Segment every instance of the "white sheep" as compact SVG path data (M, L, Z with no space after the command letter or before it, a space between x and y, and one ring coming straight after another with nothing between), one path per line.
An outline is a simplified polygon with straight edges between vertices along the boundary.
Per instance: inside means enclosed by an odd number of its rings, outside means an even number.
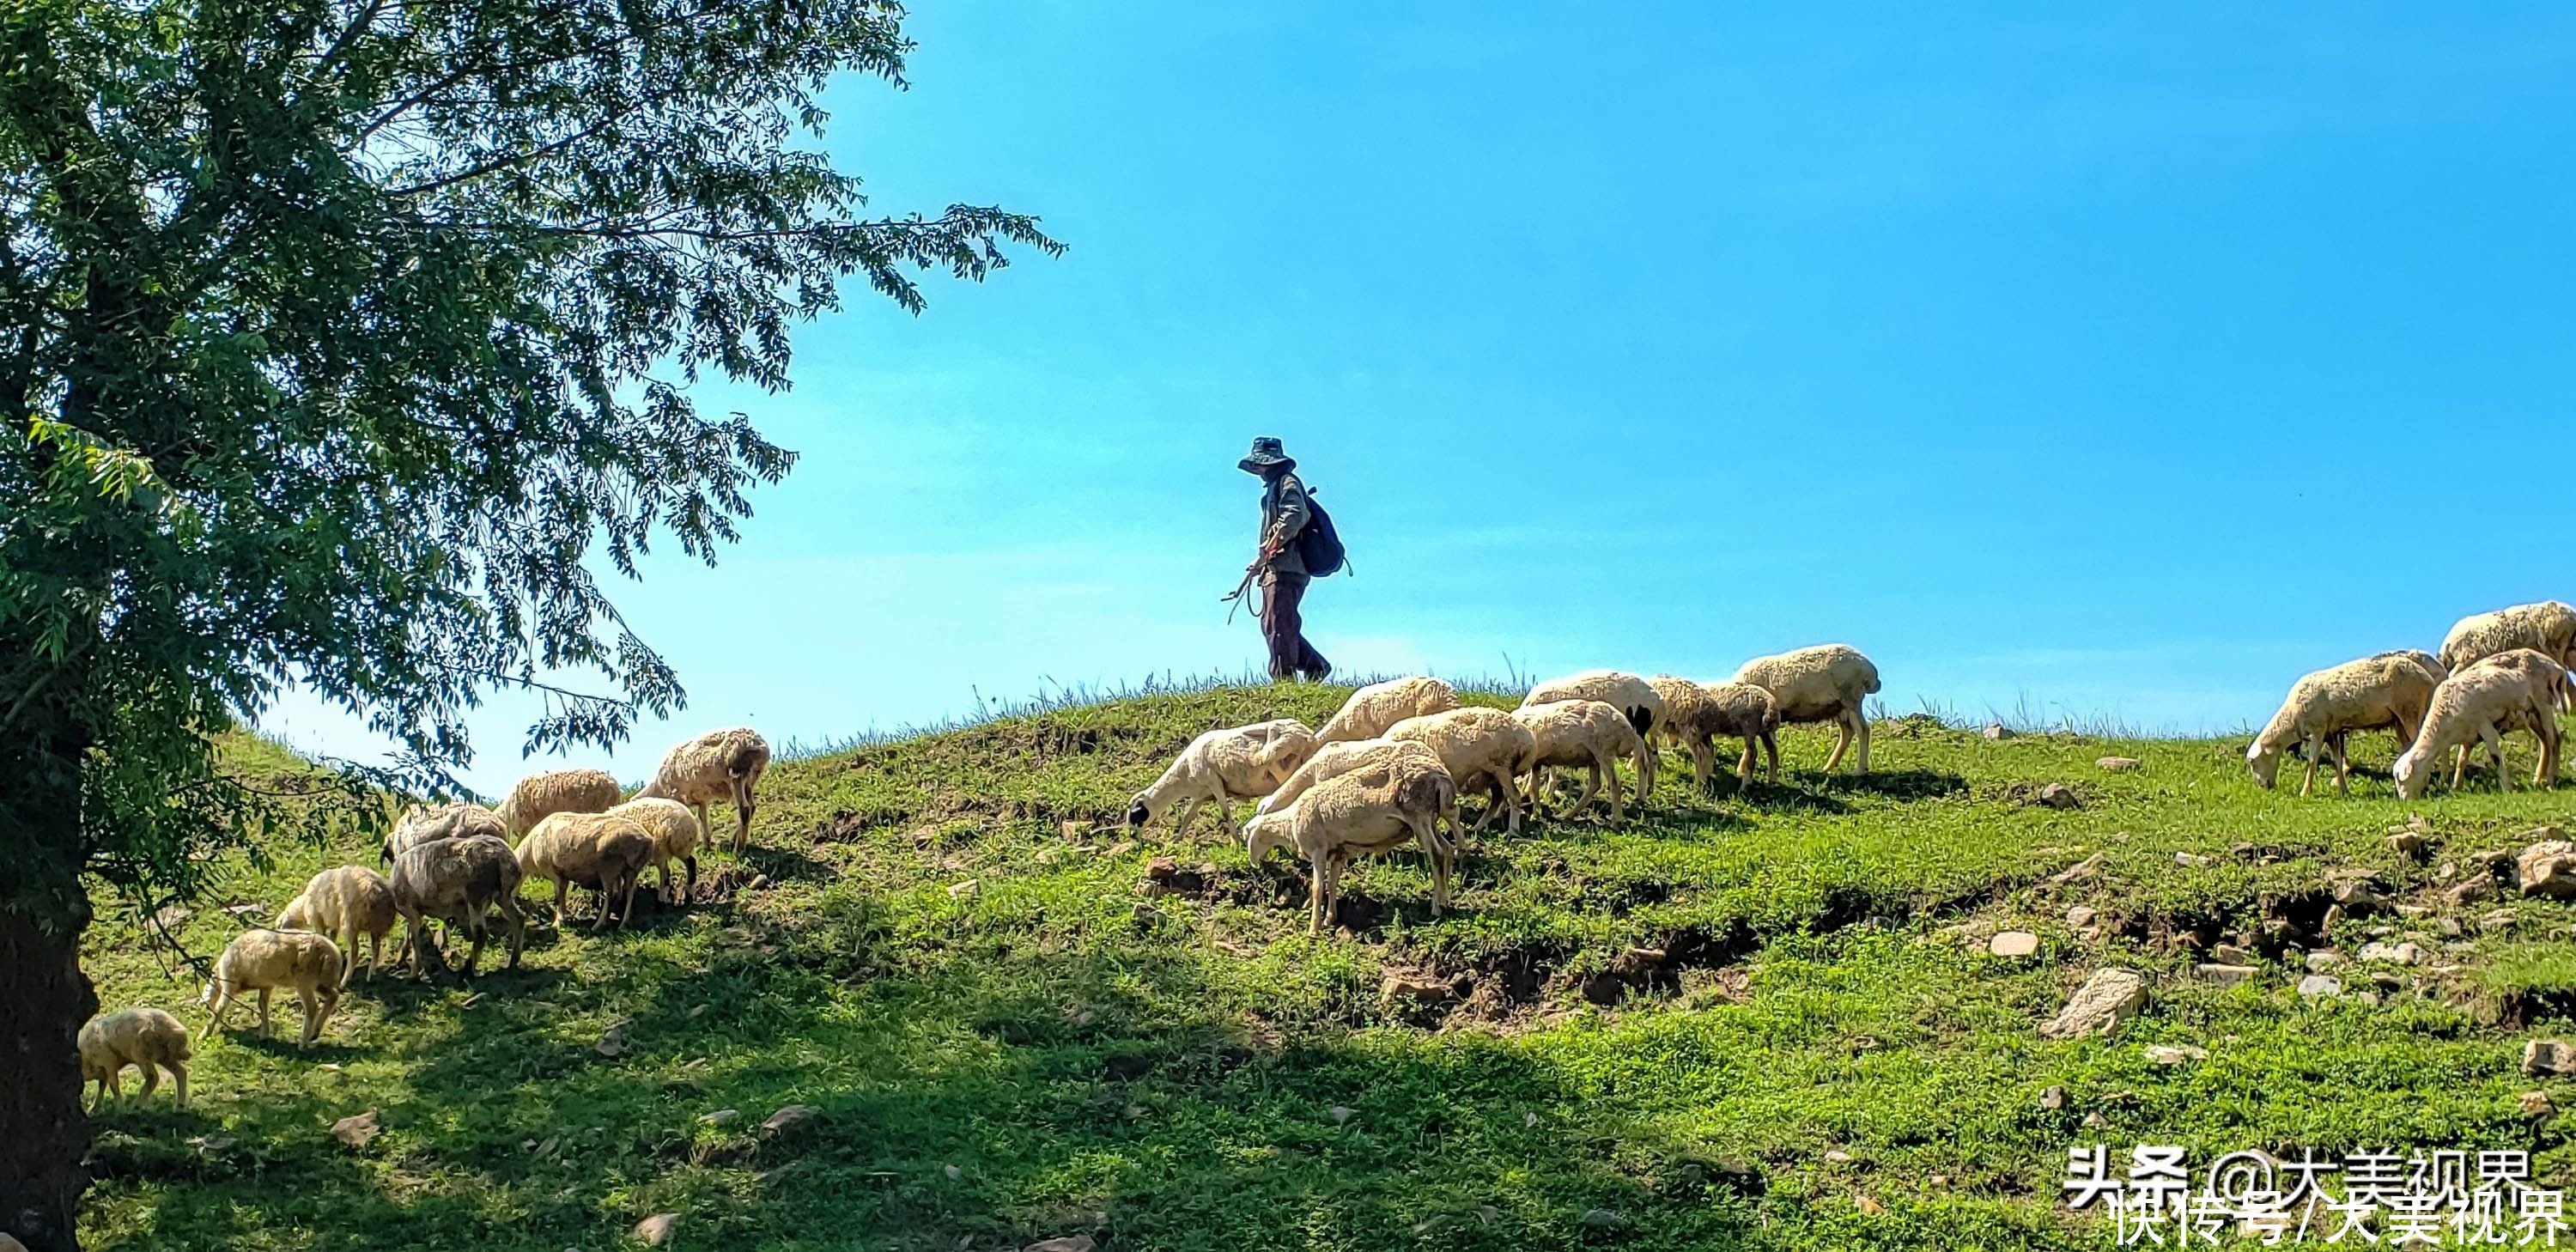
M2412 743L2420 730L2435 689L2448 674L2439 659L2420 651L2390 651L2311 673L2297 681L2272 719L2246 749L2246 762L2255 781L2266 790L2274 787L2282 754L2294 745L2302 747L2307 763L2299 795L2310 795L2322 746L2335 762L2337 793L2348 795L2349 764L2345 738L2352 732L2394 728L2401 747Z
M614 777L599 769L577 768L538 772L521 778L494 811L505 824L508 838L517 841L547 817L564 812L600 814L623 799L622 788Z
M382 969L382 941L392 930L398 915L390 880L375 870L360 866L344 866L318 872L276 918L275 928L309 930L333 936L346 956L340 985L345 989L354 970L358 938L364 934L370 942L369 969L371 977Z
M1232 828L1232 801L1269 795L1320 747L1311 729L1295 719L1277 719L1250 725L1209 731L1194 738L1156 781L1133 797L1125 819L1131 828L1141 828L1178 805L1175 829L1185 831L1201 805L1213 803L1224 826Z
M436 806L414 805L406 808L393 827L383 847L380 859L388 865L402 853L421 844L441 839L486 835L506 841L511 835L501 816L485 806L468 802L453 802Z
M1461 706L1456 691L1449 683L1432 677L1416 676L1381 682L1358 688L1316 735L1320 744L1365 740L1382 736L1386 729L1407 718L1442 712Z
M1586 699L1603 702L1620 711L1639 735L1650 739L1663 725L1668 713L1664 700L1652 683L1634 674L1607 669L1582 672L1536 684L1525 696L1520 707L1526 709L1549 703ZM1640 797L1652 794L1654 780L1653 759L1650 755L1638 781Z
M1253 817L1245 826L1247 854L1256 865L1274 848L1290 848L1311 866L1310 932L1319 936L1337 903L1341 875L1355 857L1383 853L1410 841L1419 845L1430 860L1434 876L1433 913L1445 912L1455 849L1440 833L1443 820L1455 824L1457 788L1448 772L1423 754L1398 751L1376 756L1361 767L1318 783L1285 808Z
M747 846L749 828L757 808L756 788L772 759L769 744L754 730L740 727L706 732L669 750L652 779L636 797L669 799L691 807L700 822L703 842L712 847L714 839L708 816L708 805L729 800L737 814L737 829L731 847L739 855Z
M1417 741L1373 738L1324 744L1276 789L1259 800L1255 807L1255 815L1276 812L1295 800L1315 784L1373 763L1391 754L1417 754L1436 764L1439 757L1428 745Z
M569 888L575 884L595 890L599 906L591 929L595 931L603 926L614 902L620 901L618 915L621 930L631 920L634 890L655 848L652 836L634 820L604 813L561 812L547 817L520 843L516 854L523 878L555 883L553 912L560 925Z
M676 801L659 798L638 798L607 810L609 815L629 819L644 829L654 844L646 867L661 869L660 897L675 903L686 902L697 878L697 852L703 832L696 817L688 807ZM672 864L675 860L686 865L686 887L674 895Z
M1864 698L1882 689L1877 667L1860 652L1844 644L1826 644L1753 659L1742 666L1732 680L1761 687L1773 695L1781 724L1833 722L1841 733L1824 769L1831 771L1840 765L1847 749L1857 742L1856 772L1867 773L1870 765L1870 735Z
M293 990L304 1012L303 1044L313 1043L338 1004L345 965L343 953L329 937L310 931L247 930L228 943L216 962L212 979L205 985L200 1001L210 1005L210 1018L204 1034L211 1037L220 1026L227 1009L245 992L255 993L259 1014L258 1034L269 1035L271 992L280 988Z
M2481 659L2518 648L2532 649L2563 666L2576 666L2576 609L2562 602L2548 601L2517 606L2463 618L2452 627L2441 646L2440 658L2450 672L2456 672ZM2571 694L2563 689L2557 695L2562 706L2568 705Z
M2542 752L2533 782L2554 784L2560 743L2555 700L2568 675L2564 667L2535 650L2516 649L2482 659L2449 676L2435 688L2420 733L2396 762L2393 772L2401 798L2420 797L2443 752L2458 750L2454 787L2464 775L2467 743L2482 740L2497 769L2501 788L2511 790L2511 781L2502 750L2501 733L2527 728L2539 739Z
M1779 767L1776 737L1779 721L1777 703L1767 690L1749 683L1731 682L1701 685L1697 702L1688 704L1688 712L1669 716L1665 726L1692 755L1694 784L1705 788L1714 770L1714 740L1720 736L1742 739L1743 749L1736 768L1740 786L1751 784L1758 747L1767 752L1770 775L1776 781Z
M1532 734L1532 747L1519 764L1519 772L1528 774L1528 794L1533 814L1540 813L1550 768L1587 765L1591 771L1581 795L1568 813L1580 812L1607 785L1613 821L1625 820L1616 765L1622 754L1633 758L1641 780L1651 777L1648 761L1652 749L1622 710L1597 700L1563 700L1519 709L1511 716Z
M100 1084L94 1111L113 1095L122 1103L121 1073L129 1065L139 1068L143 1078L142 1096L148 1098L158 1087L161 1070L166 1068L175 1080L177 1105L184 1110L190 1100L187 1064L193 1053L187 1030L174 1016L157 1008L137 1007L94 1018L83 1026L75 1038L84 1080Z
M510 925L509 967L516 968L524 945L525 916L517 899L524 875L510 845L498 836L478 835L431 841L406 850L395 858L391 879L397 909L406 921L405 954L416 972L423 972L428 961L445 961L425 927L425 919L438 918L463 929L473 942L462 973L472 977L489 932L489 914L497 908Z
M1498 809L1507 814L1507 831L1518 832L1521 822L1521 799L1515 779L1521 763L1534 745L1530 732L1505 711L1477 705L1408 719L1388 729L1386 739L1421 742L1434 751L1462 794L1481 785L1493 798L1472 829L1481 832Z

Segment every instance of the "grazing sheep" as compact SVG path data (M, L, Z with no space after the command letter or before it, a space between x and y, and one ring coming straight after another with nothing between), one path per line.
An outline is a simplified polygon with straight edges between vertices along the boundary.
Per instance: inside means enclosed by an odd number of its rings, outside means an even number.
M1687 705L1689 712L1668 716L1666 727L1692 755L1694 784L1705 788L1714 770L1714 739L1721 736L1743 739L1744 747L1737 766L1739 785L1749 785L1753 775L1757 745L1767 752L1771 777L1776 781L1779 772L1776 733L1780 721L1776 701L1767 690L1749 683L1731 682L1700 686L1697 702Z
M621 802L622 789L614 777L598 769L580 768L539 772L520 779L494 811L503 820L509 840L518 840L549 816L564 812L597 814Z
M1376 683L1357 689L1317 734L1319 744L1364 740L1381 737L1386 729L1403 720L1458 708L1461 702L1451 684L1433 677L1417 676Z
M714 839L707 812L711 803L729 800L737 815L737 831L731 847L737 855L747 848L749 827L757 808L756 787L771 760L771 748L759 734L747 727L710 731L673 748L663 759L653 779L636 797L674 800L693 809L702 828L702 841L712 847Z
M1651 737L1663 724L1668 714L1665 702L1653 684L1633 674L1612 670L1592 670L1540 683L1526 694L1520 707L1526 709L1549 703L1584 699L1600 701L1620 711L1640 736ZM1651 794L1654 782L1651 755L1647 767L1639 775L1640 796Z
M1480 833L1498 809L1507 814L1507 831L1517 833L1521 823L1521 800L1515 780L1521 763L1533 747L1532 735L1507 712L1479 706L1468 707L1407 719L1388 729L1386 739L1420 742L1433 749L1461 793L1480 784L1494 797L1473 828Z
M661 870L660 897L677 904L686 901L698 874L696 853L703 832L690 808L676 801L658 798L638 798L607 810L610 816L623 817L641 826L652 839L653 849L646 867ZM675 860L684 863L687 873L686 888L674 896L672 864Z
M2560 741L2554 702L2568 675L2563 666L2534 650L2516 649L2483 659L2449 676L2435 688L2419 735L2397 760L2393 771L2401 798L2419 798L2444 751L2459 750L2453 784L2456 788L2464 775L2467 743L2482 740L2496 766L2501 788L2510 790L2511 782L2502 751L2501 734L2516 729L2530 729L2541 742L2541 757L2533 782L2554 784Z
M84 1080L100 1084L94 1112L112 1095L122 1103L121 1072L129 1065L140 1068L143 1080L142 1096L148 1098L158 1087L161 1069L167 1068L175 1079L177 1105L184 1110L189 1098L187 1062L193 1057L187 1029L172 1015L157 1008L138 1007L94 1018L79 1030L76 1041Z
M1255 815L1275 812L1287 806L1317 783L1347 773L1394 754L1419 754L1421 758L1438 764L1439 756L1427 745L1417 741L1374 738L1324 744L1276 789L1259 800L1255 808Z
M1602 789L1606 779L1613 821L1625 820L1616 767L1618 756L1628 755L1636 762L1642 798L1651 750L1628 716L1617 708L1596 700L1563 700L1520 709L1511 716L1532 734L1533 746L1519 764L1519 772L1528 774L1528 795L1534 815L1540 810L1550 767L1590 766L1589 779L1569 815L1585 808Z
M501 816L483 805L466 802L457 802L434 806L413 805L405 810L395 824L383 847L380 859L387 864L409 849L431 841L475 835L486 835L507 840L511 834Z
M634 889L654 850L654 838L636 821L616 815L568 812L552 814L531 831L517 849L518 864L525 878L555 883L553 911L560 925L569 888L578 885L593 889L598 895L598 912L590 929L597 931L606 921L613 901L624 900L617 910L621 930L631 917Z
M496 907L510 924L510 968L517 968L524 943L525 916L517 899L524 875L510 844L498 837L480 834L425 843L396 856L391 880L397 909L406 921L405 955L418 973L429 960L445 961L424 927L424 919L434 917L462 928L473 943L462 973L473 976L489 931L489 913Z
M265 1038L270 1032L270 1000L273 989L292 989L304 1011L303 1045L314 1042L339 1001L345 966L344 955L328 936L305 931L249 930L234 938L218 957L212 979L206 984L200 1001L210 1004L210 1018L204 1033L210 1037L218 1029L228 1008L245 992L255 992L259 1013L258 1033Z
M2576 609L2562 602L2550 601L2516 606L2463 618L2446 635L2439 656L2449 671L2455 673L2478 660L2518 648L2532 649L2563 666L2576 666ZM2561 707L2576 707L2576 692L2563 688L2556 694Z
M1223 825L1232 828L1231 803L1238 799L1256 799L1270 794L1320 747L1312 731L1296 719L1276 719L1246 726L1209 731L1194 738L1154 783L1134 796L1127 814L1127 825L1140 829L1178 804L1176 830L1185 831L1202 804L1214 802Z
M2390 651L2314 672L2297 681L2272 719L2246 750L2246 761L2256 783L2267 790L2274 787L2282 754L2293 745L2302 745L2307 765L2299 795L2310 795L2322 746L2335 762L2337 793L2348 795L2349 764L2345 741L2350 732L2394 728L2402 747L2415 741L2437 685L2449 675L2439 660L2421 651Z
M1870 765L1870 734L1864 705L1865 697L1882 689L1877 668L1865 655L1846 645L1829 643L1747 661L1733 679L1768 690L1776 702L1778 720L1783 724L1833 722L1841 733L1825 767L1828 772L1839 766L1847 749L1857 740L1856 772L1867 773Z
M370 940L369 967L371 978L382 968L382 941L392 930L398 915L391 882L377 871L361 866L343 866L314 874L301 893L289 902L276 918L275 928L309 930L333 936L346 956L340 984L345 989L354 970L358 936L364 935Z
M1455 850L1439 831L1444 818L1454 825L1457 788L1448 772L1422 754L1398 751L1377 756L1359 768L1319 782L1284 809L1254 816L1245 826L1247 852L1256 865L1274 848L1289 848L1311 864L1310 932L1320 936L1337 903L1341 874L1357 856L1382 854L1409 841L1419 844L1431 861L1434 878L1433 909L1435 916L1445 911Z

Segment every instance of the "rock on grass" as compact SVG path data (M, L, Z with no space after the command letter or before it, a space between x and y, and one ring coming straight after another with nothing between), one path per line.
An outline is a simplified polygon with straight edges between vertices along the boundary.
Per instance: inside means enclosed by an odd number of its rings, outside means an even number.
M2113 966L2097 970L2074 994L2056 1018L2038 1028L2043 1038L2069 1039L2108 1032L2143 1008L2147 998L2146 980L2138 972Z

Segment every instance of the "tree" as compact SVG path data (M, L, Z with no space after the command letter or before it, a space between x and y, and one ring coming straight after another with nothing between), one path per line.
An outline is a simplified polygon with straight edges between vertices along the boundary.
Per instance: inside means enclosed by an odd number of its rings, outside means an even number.
M900 85L909 44L893 0L0 0L0 524L0 1005L0 1225L38 1252L72 1248L86 1129L72 1036L95 1004L75 961L94 874L140 904L187 896L217 851L274 809L214 766L207 734L258 714L284 685L301 682L364 715L403 749L376 781L437 790L471 749L459 717L497 683L551 692L531 748L618 740L638 710L664 714L684 699L673 672L626 624L585 563L596 545L624 576L655 541L711 562L750 510L744 492L793 465L741 415L701 415L686 388L704 374L784 388L791 326L831 309L851 275L915 312L925 271L981 281L1015 246L1058 252L1029 216L959 204L936 216L869 217L859 183L812 150L826 79L848 70ZM605 695L557 684L588 672Z

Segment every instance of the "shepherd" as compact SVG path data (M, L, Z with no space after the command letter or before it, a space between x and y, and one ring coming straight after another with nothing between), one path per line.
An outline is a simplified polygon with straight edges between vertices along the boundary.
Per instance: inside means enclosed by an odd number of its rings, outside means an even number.
M1246 572L1246 582L1257 581L1261 598L1259 619L1267 643L1269 671L1274 681L1296 678L1319 682L1330 674L1330 663L1302 634L1301 600L1312 578L1332 573L1342 565L1343 553L1331 522L1294 471L1297 462L1284 454L1280 438L1255 437L1249 454L1239 462L1239 468L1262 479L1258 556Z

